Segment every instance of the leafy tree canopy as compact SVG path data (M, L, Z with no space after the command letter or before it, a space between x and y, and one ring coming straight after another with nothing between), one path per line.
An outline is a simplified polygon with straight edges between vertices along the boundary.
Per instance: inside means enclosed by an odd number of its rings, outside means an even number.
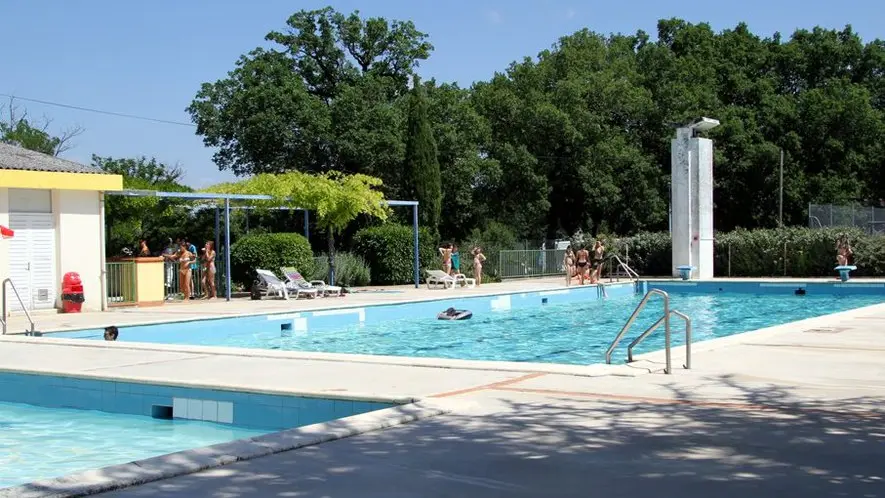
M549 49L513 63L489 79L464 88L431 80L422 84L441 177L440 236L463 238L498 221L524 239L558 238L578 231L632 233L642 230L667 230L672 127L706 115L723 123L708 134L715 142L715 226L719 229L770 227L777 225L780 155L784 155L784 216L786 224L806 224L807 203L871 203L885 196L885 41L865 42L851 29L801 29L790 35L758 36L745 23L716 33L708 24L669 19L659 21L655 41L646 33L603 35L584 29L561 38ZM359 173L381 178L385 195L408 197L416 190L406 153L409 136L407 78L432 50L426 36L408 22L367 19L326 10L296 12L288 21L286 31L269 33L272 49L258 49L243 56L227 78L203 86L189 110L206 144L220 149L214 159L219 167L243 175L297 171Z

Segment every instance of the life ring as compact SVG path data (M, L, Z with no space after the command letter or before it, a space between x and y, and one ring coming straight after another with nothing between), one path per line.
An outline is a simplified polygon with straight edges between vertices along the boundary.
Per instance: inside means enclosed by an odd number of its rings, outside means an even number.
M454 308L450 308L440 313L436 316L440 320L464 320L472 318L472 312L468 310L457 310Z

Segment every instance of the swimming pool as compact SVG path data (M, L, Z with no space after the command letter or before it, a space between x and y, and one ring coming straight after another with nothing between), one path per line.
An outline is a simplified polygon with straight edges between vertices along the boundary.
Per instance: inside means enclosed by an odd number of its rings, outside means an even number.
M204 321L135 327L121 331L120 341L129 341L299 351L522 362L534 362L584 365L603 362L605 350L642 297L628 284L609 288L607 299L601 299L595 287L466 299L319 311L228 320ZM885 302L884 285L841 287L836 284L749 284L743 285L679 283L646 284L671 292L671 307L689 315L693 321L695 342ZM452 322L436 320L436 312L450 306L474 310L473 320ZM651 303L640 316L631 335L635 336L660 317L660 305ZM636 351L645 352L663 348L663 334L653 334ZM101 330L64 334L60 336L100 339ZM681 321L673 321L673 344L681 344L683 328ZM627 339L613 357L615 361L622 362ZM796 296L796 288L801 288L805 294Z
M29 405L0 402L0 488L8 487L48 478L152 457L164 454L268 433L268 430L249 429L195 420L162 420L144 416L113 414L99 411L68 409L53 409Z
M17 485L91 469L130 462L191 449L329 421L395 406L389 402L323 398L144 383L109 379L85 378L6 371L0 370L0 488Z

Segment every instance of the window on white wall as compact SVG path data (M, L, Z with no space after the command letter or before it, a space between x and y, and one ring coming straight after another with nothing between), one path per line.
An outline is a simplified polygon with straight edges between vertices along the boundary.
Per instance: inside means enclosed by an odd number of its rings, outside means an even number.
M31 189L8 189L9 212L28 213L52 213L51 190Z

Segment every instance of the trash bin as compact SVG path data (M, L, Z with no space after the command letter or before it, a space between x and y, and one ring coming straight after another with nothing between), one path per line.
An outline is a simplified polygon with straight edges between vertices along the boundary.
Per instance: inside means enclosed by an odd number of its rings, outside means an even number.
M62 301L64 313L77 313L81 312L82 304L85 300L83 287L81 279L78 273L74 272L68 272L63 276L62 287Z

